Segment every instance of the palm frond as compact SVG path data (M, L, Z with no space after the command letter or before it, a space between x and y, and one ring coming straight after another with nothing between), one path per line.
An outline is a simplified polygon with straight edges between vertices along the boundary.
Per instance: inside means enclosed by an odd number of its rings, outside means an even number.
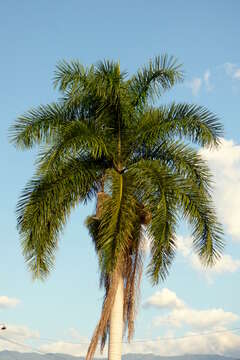
M61 104L54 103L49 105L39 107L31 110L23 116L19 117L15 123L10 128L9 133L10 141L18 147L23 149L27 148L31 148L34 144L46 143L50 142L56 135L62 126L65 125L71 121L71 115L65 110Z
M202 189L201 189L188 178L182 186L176 195L184 216L189 222L193 229L192 233L194 249L199 256L203 264L207 266L213 266L220 258L224 248L223 231L222 227L217 219L215 208L214 208L211 196Z
M153 282L157 284L159 277L164 279L168 273L168 270L174 257L176 246L176 241L175 237L178 220L181 211L192 227L193 245L196 252L204 264L208 265L212 265L219 259L224 247L224 243L222 237L222 228L218 222L210 193L210 185L207 180L207 187L199 186L198 180L193 177L187 177L179 172L175 173L166 165L157 160L143 160L132 166L130 171L135 173L140 188L142 188L143 194L142 200L150 209L152 213L152 221L148 228L150 238L152 245L152 258L149 269L150 275Z
M175 241L175 233L178 220L177 215L176 199L174 193L179 188L179 177L176 175L171 173L170 169L156 160L140 160L139 162L131 166L129 170L135 177L138 188L142 190L141 201L151 210L152 220L148 227L148 235L151 241L151 261L148 268L148 272L153 283L157 283L159 278L164 279L168 274L169 268L174 258L176 246Z
M162 92L169 89L176 83L183 80L183 74L181 70L181 65L179 65L174 57L169 57L165 55L155 57L153 60L150 60L148 65L143 67L142 69L138 70L137 74L133 76L130 83L130 87L133 93L133 98L135 106L141 105L145 105L148 99L154 99L155 96L160 96Z
M106 332L108 325L112 307L115 299L115 297L117 290L119 273L117 272L120 270L116 267L115 271L110 275L108 277L108 284L103 303L101 315L98 323L96 327L87 351L86 360L91 360L93 357L96 350L99 339L101 339L102 343L101 349L102 351L105 344L106 334Z
M103 156L108 157L108 152L107 147L103 139L98 131L96 131L95 127L90 124L87 124L83 121L76 121L63 126L61 129L53 144L49 147L44 149L39 155L38 161L39 169L40 171L44 171L49 168L53 166L57 166L60 160L60 162L65 158L76 156L80 154L89 154L92 158L99 159Z
M200 187L201 187L207 192L211 190L212 180L212 176L205 160L203 160L199 153L194 149L182 142L178 141L174 141L167 139L154 146L148 147L145 145L141 146L135 150L134 158L131 160L133 163L142 159L149 160L159 160L163 164L167 166L172 172L180 175L186 178L192 178L195 183Z
M110 192L111 196L106 201L104 205L100 224L98 245L98 249L104 252L104 257L105 261L104 266L110 272L114 269L118 258L121 254L122 258L128 252L130 243L131 243L134 226L138 218L137 210L137 202L133 195L131 181L127 174L120 174L113 170L109 172L108 179L110 182Z
M103 351L109 332L109 327L110 315L115 295L116 289L115 276L119 271L124 280L124 306L123 310L124 332L128 331L128 341L132 338L134 330L134 322L138 305L140 283L142 274L144 253L142 244L143 240L141 223L140 221L141 217L139 216L135 224L129 244L129 250L125 252L124 257L118 257L118 262L113 271L109 273L109 272L105 265L105 260L106 252L104 248L99 248L100 226L104 203L111 197L108 194L104 193L104 202L102 202L102 197L103 193L99 193L101 196L101 209L99 213L100 217L94 216L88 217L87 221L87 225L95 247L98 256L100 269L101 269L100 284L101 288L103 286L105 290L105 294L103 303L102 312L100 319L91 341L88 351L87 360L92 358L99 339L101 340L101 351ZM96 208L99 209L99 203Z
M157 109L152 109L145 113L139 127L139 142L146 142L149 146L153 145L161 139L176 137L180 139L186 139L202 146L214 147L220 144L220 138L223 134L223 128L218 119L217 116L212 113L205 108L201 106L186 104L172 104L169 106L164 106Z
M22 242L23 253L30 269L35 277L43 278L47 276L54 263L54 255L58 245L58 239L61 232L71 211L79 202L91 199L97 190L98 186L98 182L101 176L100 172L96 171L96 164L88 161L84 162L74 158L73 160L63 164L56 169L47 172L40 176L36 177L28 183L23 191L18 203L17 209L18 219L18 227Z
M70 62L62 61L57 64L56 69L54 76L54 87L58 87L60 91L64 92L69 89L74 90L74 88L79 90L82 87L88 87L88 81L92 74L93 74L94 68L92 65L90 68L84 67L78 60L74 60Z
M140 295L140 286L142 275L143 269L144 255L145 255L143 247L143 231L142 224L138 221L135 225L133 237L134 241L132 250L129 254L125 262L124 271L125 286L124 287L124 304L123 311L124 329L124 333L128 332L127 333L128 343L131 340L134 334L134 328L135 320L139 303Z

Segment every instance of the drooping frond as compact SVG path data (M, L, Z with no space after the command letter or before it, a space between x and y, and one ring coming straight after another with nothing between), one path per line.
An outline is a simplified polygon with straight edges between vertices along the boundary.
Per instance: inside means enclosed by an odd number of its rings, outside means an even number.
M138 303L140 298L140 286L142 275L143 269L144 253L144 249L142 229L142 224L139 222L135 225L134 234L135 245L127 260L125 261L124 276L125 281L124 294L124 306L123 311L124 329L124 333L128 332L127 333L127 337L129 342L133 338L134 332L134 325L138 307Z
M224 248L223 233L223 229L217 219L216 212L210 195L201 189L198 188L191 180L186 182L185 188L181 189L177 195L179 204L184 216L189 222L192 227L193 247L202 262L204 266L213 266L220 258Z
M133 232L135 225L139 218L138 209L139 206L137 200L134 196L133 180L127 173L121 174L117 173L114 169L108 175L108 181L110 182L110 186L109 190L111 195L109 199L107 199L103 208L99 230L98 249L104 251L104 257L105 261L104 266L107 272L111 272L114 268L119 257L123 257L128 253L130 244L133 242Z
M179 141L167 141L158 146L153 148L152 157L153 161L155 159L160 160L163 164L167 165L172 172L183 177L184 178L188 179L190 178L198 187L202 189L207 193L211 191L212 177L206 162L202 158L196 150Z
M151 241L151 252L152 256L148 271L153 283L157 283L159 278L164 279L167 275L175 254L176 245L175 244L175 233L177 221L176 204L176 200L174 194L178 187L178 177L172 174L167 167L163 166L159 161L147 161L142 160L130 167L129 171L135 175L136 181L142 191L142 201L151 210L152 219L148 227L148 235Z
M17 206L18 222L18 227L22 241L23 253L27 263L32 272L35 277L43 278L48 274L54 263L54 256L58 243L59 235L63 228L72 208L76 206L80 201L85 201L93 196L98 187L98 182L101 175L101 168L98 172L95 162L85 161L77 159L73 159L65 163L59 164L58 168L44 173L30 181L24 189Z
M112 307L114 302L118 284L118 273L119 269L116 267L115 271L110 275L108 277L108 282L102 308L100 319L97 325L91 340L86 357L86 360L91 360L93 357L97 347L99 339L101 339L102 343L102 347L101 345L102 350L103 350L105 343L106 337L106 333L111 312Z
M212 183L212 178L208 167L206 161L204 161L198 152L194 149L184 143L179 141L165 140L154 146L148 147L146 145L141 146L136 150L133 158L132 163L136 162L142 159L151 161L152 160L159 160L163 164L169 167L170 171L176 174L178 174L186 178L190 178L200 187L205 189L205 191L210 191Z
M135 106L145 105L148 99L154 99L154 97L161 95L162 92L169 89L176 83L183 80L183 74L181 70L181 65L179 65L174 57L169 57L166 55L161 56L157 56L152 60L150 60L148 65L138 70L137 74L133 76L130 83L130 87L133 92L133 99Z
M217 146L220 142L220 138L223 133L223 128L216 116L205 108L200 106L185 104L173 104L169 106L164 106L157 109L152 109L145 113L137 131L137 141L140 143L147 143L150 147L160 140L163 140L167 138L171 139L175 137L179 139L186 139L202 146L210 146L208 147Z
M186 219L189 221L193 228L193 240L194 248L201 259L205 264L209 265L213 264L219 257L223 249L222 231L221 227L218 223L210 194L207 187L200 187L194 178L184 176L180 172L174 173L166 166L158 160L143 160L132 166L130 171L136 174L137 180L143 191L143 202L148 205L152 213L152 220L148 228L149 234L151 240L152 258L149 268L149 273L153 283L157 283L160 278L164 279L168 273L169 266L170 266L174 257L176 248L176 227L181 210Z
M56 167L58 163L62 161L62 159L73 156L76 156L81 153L88 154L93 158L98 159L108 155L107 147L103 139L98 131L96 131L95 127L90 124L87 124L83 121L76 121L68 124L62 127L52 146L44 150L40 155L38 161L41 171L54 165Z
M30 148L36 144L47 143L51 141L56 135L62 126L67 124L71 119L68 112L64 109L62 105L55 103L48 105L39 107L31 110L23 116L19 117L17 121L11 127L9 133L10 141L20 148Z
M106 266L106 259L108 262L108 251L104 247L100 248L99 245L101 235L100 226L104 212L104 208L107 204L107 200L110 200L110 195L100 192L98 198L98 202L96 208L96 216L88 217L87 222L88 228L98 255L100 270L101 268L100 285L105 288L105 293L101 316L90 343L86 359L90 360L93 356L100 339L101 347L99 348L103 351L109 332L109 326L110 316L116 292L117 280L116 276L119 271L124 280L124 305L123 310L124 332L128 331L128 340L130 341L133 335L134 329L134 324L139 296L139 291L143 265L143 245L142 226L141 222L142 218L142 211L138 211L135 224L128 242L129 250L125 251L122 257L118 257L118 262L115 266L114 270L109 272Z

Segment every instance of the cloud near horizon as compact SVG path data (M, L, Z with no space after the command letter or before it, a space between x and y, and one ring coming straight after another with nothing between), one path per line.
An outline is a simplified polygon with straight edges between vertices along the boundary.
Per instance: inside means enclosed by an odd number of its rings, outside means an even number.
M231 356L240 356L240 335L236 334L232 331L222 327L216 332L211 333L202 331L199 337L199 331L188 331L184 333L183 337L178 337L174 330L166 332L163 336L156 339L134 339L131 344L123 343L123 354L132 353L144 354L151 353L156 355L169 356L189 354L219 354ZM78 330L71 328L69 333L75 342L61 340L50 343L44 343L43 345L35 346L40 352L47 353L61 353L76 356L86 356L87 350L90 339L80 334ZM26 352L33 352L32 348L28 346L27 340L34 338L37 343L39 335L38 331L33 331L24 326L17 326L11 325L11 334L3 335L27 345L23 347L4 341L0 339L0 350L4 350ZM107 345L102 356L98 348L96 352L96 357L106 357L107 353Z
M240 336L223 328L220 332L210 334L208 333L201 333L200 337L197 332L186 332L184 337L180 338L174 337L175 333L173 331L171 334L167 333L164 337L159 337L153 340L147 340L135 339L131 344L123 343L123 354L133 353L138 354L147 354L151 353L155 355L166 356L173 356L191 354L219 354L227 356L233 356L237 357L240 356ZM40 350L50 353L59 353L59 352L76 356L85 356L87 351L87 344L74 344L61 341L58 342L42 346ZM98 349L96 353L96 357L107 357L107 345L102 356Z
M222 327L218 332L208 333L210 332L201 332L201 336L199 336L199 332L191 331L185 332L183 337L177 337L174 331L168 331L163 336L156 339L135 339L129 344L125 342L123 344L123 354L133 353L142 354L146 354L151 353L155 355L166 356L171 356L191 354L219 354L231 356L240 356L240 336ZM55 342L50 344L46 344L40 347L41 351L49 353L61 353L70 354L76 356L86 356L89 339L81 337L79 333L78 337L84 339L84 342L78 344L69 342L61 341ZM107 345L102 355L100 354L99 347L96 352L96 357L107 357ZM77 330L76 329L74 338L76 336Z
M155 317L153 320L153 326L159 326L164 324L169 326L178 327L185 325L191 326L195 330L207 330L215 328L223 327L232 323L240 319L238 315L231 312L227 312L220 308L216 309L215 308L209 309L194 309L188 306L183 300L178 297L176 293L166 288L156 292L142 304L145 309L151 307L161 309L170 310L168 314Z
M0 334L4 337L2 339L0 336L0 351L6 350L13 351L25 352L29 352L33 351L32 349L27 347L27 343L26 341L30 339L38 339L40 335L38 331L29 329L26 325L21 325L7 324L7 328L5 331ZM6 338L7 340L3 339Z
M220 308L200 309L194 309L188 306L183 300L179 298L175 292L165 288L161 292L158 291L143 303L148 305L146 308L150 307L168 310L167 314L153 318L152 322L153 326L167 326L169 329L163 337L159 337L159 341L149 341L141 346L141 351L146 353L151 351L155 354L172 356L195 353L204 354L216 354L240 356L240 336L235 334L232 330L227 330L227 326L231 325L240 319L239 315L224 310ZM189 326L192 329L185 331L184 335L178 338L174 336L176 328L184 327ZM133 349L136 345L132 343Z

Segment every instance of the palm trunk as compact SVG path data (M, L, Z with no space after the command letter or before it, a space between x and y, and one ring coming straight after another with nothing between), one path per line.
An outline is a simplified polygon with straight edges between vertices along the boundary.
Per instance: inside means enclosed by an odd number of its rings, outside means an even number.
M116 294L113 306L111 311L110 320L109 342L108 355L108 360L121 360L122 348L123 325L123 309L124 293L124 289L123 278L121 274L119 274L117 291Z

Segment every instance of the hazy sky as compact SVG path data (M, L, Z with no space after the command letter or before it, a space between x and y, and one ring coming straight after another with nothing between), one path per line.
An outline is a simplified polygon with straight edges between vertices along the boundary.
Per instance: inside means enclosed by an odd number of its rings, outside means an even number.
M44 282L32 282L22 256L16 227L15 206L21 190L34 171L35 150L31 152L20 152L8 143L8 128L18 116L32 107L56 100L59 94L53 90L52 82L55 65L60 60L78 59L86 66L105 58L120 60L121 67L131 74L151 57L165 52L178 58L185 70L185 82L163 97L160 102L183 101L204 105L220 117L225 127L225 137L221 150L213 153L203 152L213 170L217 184L215 198L220 218L224 223L227 246L222 262L212 271L204 271L190 250L190 229L179 228L179 253L167 281L154 289L145 278L142 284L142 293L136 329L135 340L146 339L142 342L136 342L124 351L152 352L171 355L185 353L220 353L240 355L240 333L226 330L240 328L239 278L240 272L240 148L238 144L240 132L239 100L240 94L240 50L239 46L240 30L239 20L240 4L238 0L217 0L205 1L175 0L170 1L154 0L111 1L51 0L31 1L7 0L0 3L0 82L1 86L0 109L1 198L0 205L1 238L0 247L0 320L8 325L8 329L4 334L8 339L38 347L45 351L63 351L75 354L84 354L87 345L72 344L88 341L93 331L100 313L103 293L98 289L98 274L96 257L83 221L95 206L80 208L73 213L61 238L55 268L48 280ZM28 350L0 340L0 349ZM152 339L180 336L188 336L177 340L148 341ZM210 331L211 335L194 336Z

